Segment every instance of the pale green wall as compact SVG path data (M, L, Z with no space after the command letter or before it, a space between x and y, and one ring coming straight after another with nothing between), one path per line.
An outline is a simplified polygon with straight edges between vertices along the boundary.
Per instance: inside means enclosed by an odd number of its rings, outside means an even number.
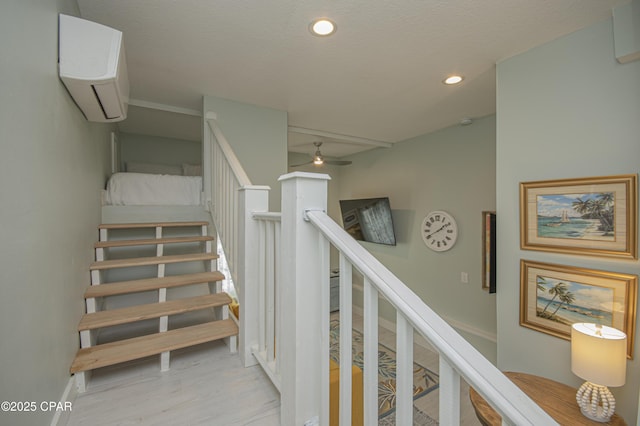
M497 69L497 153L498 283L498 364L501 369L530 372L576 386L583 382L570 371L570 345L568 341L519 326L519 261L524 259L611 271L638 274L639 261L618 260L527 251L520 250L518 193L520 182L624 174L637 174L640 170L640 61L622 65L615 61L612 22L607 20L500 63ZM640 380L640 364L636 339L636 359L627 363L627 385L612 390L618 400L618 410L629 424L635 424Z
M470 126L456 126L396 144L390 149L380 148L351 156L352 165L340 168L338 179L338 199L361 198L388 196L392 207L397 242L397 246L386 246L368 243L361 243L387 267L403 281L437 313L467 329L460 333L490 360L495 361L495 295L491 295L481 289L482 264L482 210L495 210L495 116L477 120ZM420 226L425 215L432 210L446 210L456 218L459 230L458 243L448 252L435 253L425 246L420 234ZM394 313L381 306L382 316L395 322ZM469 284L460 283L461 272L469 273ZM338 207L329 205L330 210Z
M93 259L92 245L97 236L96 227L100 220L100 191L106 179L109 160L109 126L87 122L74 104L57 75L57 46L58 12L78 15L75 0L39 1L7 0L0 4L0 52L2 76L0 80L0 136L1 145L0 168L1 219L0 234L0 355L2 366L0 377L0 401L58 401L69 381L69 366L78 347L77 324L84 310L82 294L89 281L88 265ZM48 425L54 413L38 411L34 413L0 413L0 425Z
M124 133L119 133L120 149L121 170L126 170L124 167L127 162L143 162L156 164L181 165L184 163L193 164L201 164L202 152L202 144L198 142L152 136Z
M203 113L214 112L217 116L217 120L219 127L233 149L248 176L254 185L267 185L271 187L270 198L270 211L280 211L280 185L277 179L287 172L287 112L228 100L205 95L203 102Z

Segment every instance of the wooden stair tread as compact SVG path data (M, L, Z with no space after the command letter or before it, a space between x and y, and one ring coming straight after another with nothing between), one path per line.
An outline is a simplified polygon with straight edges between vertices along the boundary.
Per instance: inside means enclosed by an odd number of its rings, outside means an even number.
M142 228L169 227L179 227L200 226L209 225L208 221L193 221L181 222L175 221L177 222L152 222L130 223L120 223L100 224L97 229L119 229Z
M194 261L203 261L217 259L219 255L212 253L193 253L191 254L187 254L164 256L160 256L136 258L128 258L99 261L93 262L90 266L90 270L103 270L107 269L140 266L175 263Z
M229 295L225 293L216 293L162 302L132 306L131 307L109 310L86 314L82 318L78 327L78 331L88 330L128 323L138 321L183 313L198 310L226 305L232 301Z
M165 352L233 336L238 334L238 327L232 319L226 319L168 331L100 345L79 350L70 368L70 373L85 371L158 354Z
M99 241L94 244L94 248L124 247L125 246L152 245L162 244L179 243L199 242L214 241L214 236L188 236L186 237L178 237L156 238L143 239L121 240L117 240Z
M202 283L214 282L224 280L224 275L217 270L212 272L207 272L170 276L159 278L150 278L101 284L88 287L84 296L86 299L90 298L111 296L115 295L133 293L155 290L162 288L170 288Z

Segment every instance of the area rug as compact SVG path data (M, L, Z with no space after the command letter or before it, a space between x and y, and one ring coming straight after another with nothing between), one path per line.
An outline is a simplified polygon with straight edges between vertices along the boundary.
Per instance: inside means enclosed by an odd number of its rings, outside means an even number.
M378 409L380 425L395 425L395 416L389 416L395 412L396 376L396 358L394 350L384 345L379 342L378 353ZM414 379L414 401L437 389L439 385L439 377L436 373L414 361L413 375ZM352 333L352 354L353 364L357 366L364 371L363 338L362 333L354 329ZM330 358L339 364L339 337L340 331L339 320L333 318L330 323ZM437 425L438 423L426 414L414 407L414 425Z
M413 423L414 426L437 426L438 422L414 406ZM378 426L396 426L395 416L387 416L379 420Z

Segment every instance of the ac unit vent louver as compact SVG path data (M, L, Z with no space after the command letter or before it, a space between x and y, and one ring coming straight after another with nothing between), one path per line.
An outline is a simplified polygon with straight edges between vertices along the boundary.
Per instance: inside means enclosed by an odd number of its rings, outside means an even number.
M60 14L59 19L59 76L88 121L103 122L112 122L121 121L126 118L129 99L129 88L122 33L112 28L76 17Z

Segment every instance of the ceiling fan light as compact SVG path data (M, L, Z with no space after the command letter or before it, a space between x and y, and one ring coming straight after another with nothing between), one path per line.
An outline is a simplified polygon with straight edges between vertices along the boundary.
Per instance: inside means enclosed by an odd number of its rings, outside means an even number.
M313 159L313 164L318 165L322 165L324 162L323 157L319 155L315 155Z

